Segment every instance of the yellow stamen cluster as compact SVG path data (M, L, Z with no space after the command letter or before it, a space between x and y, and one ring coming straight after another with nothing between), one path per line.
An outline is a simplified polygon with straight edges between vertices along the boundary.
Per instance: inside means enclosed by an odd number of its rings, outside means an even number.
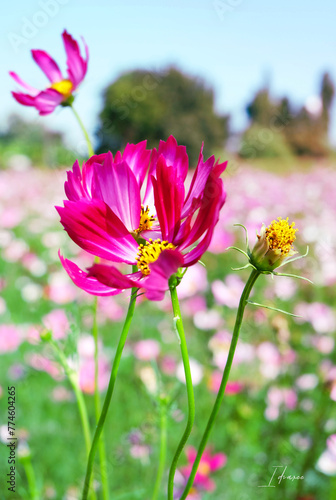
M149 239L149 241L146 245L140 244L139 246L138 257L136 258L137 262L137 266L142 273L142 274L146 276L150 274L149 264L155 262L158 258L162 251L168 249L175 249L175 246L167 241L162 241L159 239L155 240Z
M139 234L143 231L146 230L150 230L152 227L153 222L155 221L155 217L150 215L149 214L149 209L147 205L145 209L144 206L141 206L141 212L140 221L138 229L135 230L135 233Z
M298 229L294 229L295 223L296 222L288 223L288 217L284 220L279 216L277 220L273 220L271 224L266 228L265 234L271 250L280 249L282 254L288 254L292 247L292 245L296 238L295 233Z
M58 82L52 83L53 84L49 87L60 93L66 97L69 97L71 94L73 87L71 80L65 79Z

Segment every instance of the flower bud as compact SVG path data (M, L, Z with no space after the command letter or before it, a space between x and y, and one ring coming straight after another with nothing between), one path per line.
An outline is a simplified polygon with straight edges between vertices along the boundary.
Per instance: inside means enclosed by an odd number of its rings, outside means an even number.
M279 216L277 220L273 220L271 224L267 227L263 224L259 235L257 234L258 239L250 255L250 262L255 268L262 272L270 272L285 262L290 257L297 253L293 249L292 245L296 238L295 234L298 229L294 229L295 223L288 224L288 217L284 220Z

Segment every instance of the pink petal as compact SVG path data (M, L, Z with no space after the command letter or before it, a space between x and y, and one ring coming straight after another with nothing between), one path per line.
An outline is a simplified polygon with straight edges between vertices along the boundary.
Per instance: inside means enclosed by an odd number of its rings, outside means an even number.
M150 300L159 301L163 299L166 291L169 289L168 279L177 272L178 268L183 266L183 257L181 253L176 250L167 249L163 251L155 262L149 264L150 271L150 275L142 281L142 286L145 290L146 297Z
M64 207L56 207L57 210L61 217L61 222L68 233L71 239L83 249L96 256L117 262L123 262L131 264L135 264L135 259L138 250L138 246L121 221L104 202L97 200L90 200L82 199L78 201L64 201Z
M193 176L189 191L184 203L182 216L183 218L187 215L191 208L194 203L194 198L201 200L204 194L204 190L206 182L213 167L215 158L213 156L209 158L205 163L203 160L203 143L202 145L197 166Z
M193 464L195 460L197 455L197 451L194 447L190 446L187 446L185 449L186 456L189 463Z
M90 268L88 270L88 276L96 278L98 281L108 287L121 289L121 290L134 287L141 287L141 282L138 281L142 276L142 272L139 272L127 275L123 275L119 270L114 267L109 266L101 264L95 264Z
M171 135L166 141L160 141L158 152L158 156L163 155L166 161L166 165L173 166L177 169L178 175L184 181L187 175L189 162L188 157L185 146L178 146L175 138Z
M37 95L37 94L41 91L37 89L24 82L15 72L9 72L10 76L20 85L24 88L33 96Z
M77 201L83 198L88 198L88 197L82 186L82 177L80 167L77 159L76 160L71 171L67 171L67 180L64 185L65 193L68 199L72 201Z
M219 453L214 455L210 458L209 464L211 469L211 471L215 471L223 467L227 462L227 456L223 453Z
M208 477L206 476L202 476L198 475L200 476L196 476L195 481L195 486L199 486L200 487L206 491L212 492L213 491L216 489L216 485L214 481Z
M149 166L149 162L151 154L151 151L146 149L147 140L145 140L135 145L133 144L127 144L124 151L122 156L122 160L125 161L132 171L138 181L140 188L143 183Z
M62 74L57 64L49 55L49 54L44 51L40 50L32 50L32 55L34 60L45 74L51 83L59 82L59 81L63 80Z
M59 251L59 256L62 264L64 268L76 286L77 286L88 293L93 295L102 296L116 295L122 292L122 289L114 289L101 283L95 278L90 276L79 268L76 264L67 259L64 259Z
M23 105L30 106L35 106L35 97L32 96L27 94L22 93L12 92L13 97L14 97L17 102Z
M88 50L87 46L83 40L86 56L86 60L81 56L79 47L77 42L65 29L62 35L65 49L67 56L67 69L69 77L75 88L79 85L84 78L87 71L88 57L89 57Z
M124 161L117 164L113 163L112 153L108 153L102 165L94 164L93 184L92 193L93 197L103 200L119 218L130 232L135 230L139 227L141 208L140 189L134 174L129 167Z
M226 196L221 179L214 179L210 176L207 182L206 187L209 197L204 197L195 221L185 241L180 245L180 249L185 248L191 245L199 239L204 234L203 238L196 247L185 256L185 264L191 265L197 261L206 250L210 244L214 229L219 219L219 212L225 201L225 196Z
M161 155L158 161L156 179L152 176L152 180L154 191L155 205L161 229L163 239L171 242L178 232L181 220L181 210L184 197L184 186L182 178L178 176L178 171L176 167L172 166L167 166L164 159Z
M41 92L35 97L34 105L39 112L40 116L46 115L52 113L57 106L64 100L64 96L60 93L53 89L48 89Z

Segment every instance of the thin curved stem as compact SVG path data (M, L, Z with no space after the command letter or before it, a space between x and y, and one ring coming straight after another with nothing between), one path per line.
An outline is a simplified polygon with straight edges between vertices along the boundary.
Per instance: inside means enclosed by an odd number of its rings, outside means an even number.
M98 306L98 296L94 297L93 310L93 324L92 333L94 338L95 348L94 360L95 364L95 385L94 400L96 423L98 424L99 419L101 411L101 406L99 390L99 385L98 377L99 371L98 334L97 312ZM104 438L104 434L102 433L98 446L99 454L102 491L103 500L109 500L109 487L107 471L106 456L106 452Z
M160 489L161 484L164 471L166 458L167 440L167 407L166 400L161 398L160 401L160 450L158 470L153 493L152 500L157 500Z
M69 366L66 357L57 344L53 339L49 339L49 342L52 346L57 354L60 362L63 367L75 394L81 421L83 432L86 450L87 457L89 457L90 450L91 446L91 434L87 410L83 394L79 386L78 381L78 377L76 373ZM96 495L94 491L91 491L91 498L96 500Z
M83 394L78 384L77 374L69 366L67 360L64 354L59 347L55 341L51 339L49 342L52 346L56 352L60 362L63 367L72 387L76 397L78 407L82 425L87 455L89 455L91 444L91 435L87 410Z
M233 333L228 356L219 390L210 416L204 433L199 446L196 458L193 465L187 484L179 500L185 500L191 488L194 481L201 458L207 443L208 439L221 405L225 391L231 368L233 359L239 336L244 313L248 298L255 282L260 274L258 270L253 269L242 293L239 304Z
M31 500L39 500L40 496L36 481L35 473L33 467L30 454L26 456L19 459L23 466L27 479L30 497Z
M112 367L110 379L101 414L94 435L89 455L83 491L82 500L87 500L90 485L90 481L94 459L100 436L102 432L113 393L116 379L121 358L123 350L134 312L136 299L135 291L138 289L132 289L132 292L126 317L119 341Z
M168 484L168 500L173 500L174 480L175 473L177 466L178 460L191 432L193 426L195 415L195 408L194 395L191 375L189 359L186 341L184 331L176 288L177 287L172 287L170 290L173 309L175 326L179 337L186 382L188 401L188 418L186 427L173 459L169 473Z
M94 151L92 145L92 144L87 131L79 115L75 109L74 108L72 104L70 106L74 114L83 133L86 141L88 150L89 156L93 156L94 155Z

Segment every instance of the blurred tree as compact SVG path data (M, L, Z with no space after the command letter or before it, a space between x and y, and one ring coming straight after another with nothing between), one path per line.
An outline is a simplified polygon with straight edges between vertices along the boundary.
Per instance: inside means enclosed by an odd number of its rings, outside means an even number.
M296 155L325 156L330 152L328 137L331 110L334 94L334 86L329 74L325 73L322 77L320 95L321 109L309 110L308 106L302 108L295 112L292 108L289 101L286 97L278 101L271 99L269 89L266 87L257 92L253 99L246 109L248 115L250 119L250 125L243 135L240 151L240 155L245 158L264 157L288 157L291 153Z
M147 139L149 147L157 146L160 139L166 139L170 134L174 135L179 143L187 146L188 154L193 165L197 160L201 144L204 140L204 151L205 157L214 154L214 150L218 148L222 149L228 136L228 117L217 114L214 108L214 92L201 79L187 76L172 66L161 72L151 72L138 70L123 74L117 81L107 87L104 93L104 100L103 109L100 115L100 123L98 131L99 152L110 150L123 149L128 141L134 143Z
M335 92L335 88L330 76L326 71L323 76L321 86L321 92L320 92L322 103L322 118L325 128L326 133L328 130L330 119L330 115L331 107L333 100Z

